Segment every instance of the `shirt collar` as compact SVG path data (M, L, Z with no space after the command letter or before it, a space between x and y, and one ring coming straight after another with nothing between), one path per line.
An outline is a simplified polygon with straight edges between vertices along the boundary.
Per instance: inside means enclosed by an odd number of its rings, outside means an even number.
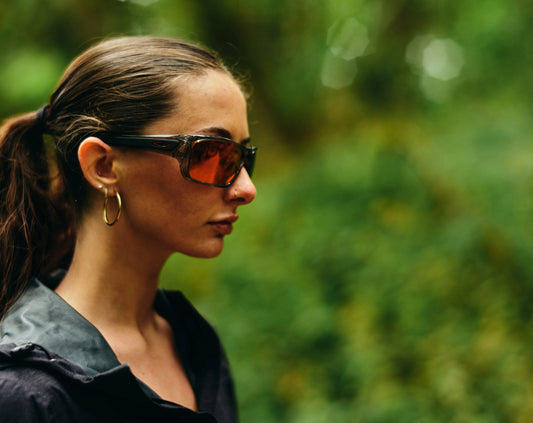
M93 376L119 366L120 363L108 343L96 328L58 295L37 279L33 279L24 293L8 312L0 324L0 344L11 343L21 344L31 342L40 345L79 366L89 376Z

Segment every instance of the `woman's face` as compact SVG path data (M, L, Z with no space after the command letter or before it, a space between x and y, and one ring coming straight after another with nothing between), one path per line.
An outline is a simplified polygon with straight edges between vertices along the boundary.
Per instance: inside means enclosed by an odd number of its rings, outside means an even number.
M224 236L230 234L237 217L237 206L248 204L255 198L256 189L244 167L231 187L221 188L203 185L185 179L181 174L178 160L155 152L144 150L125 149L116 165L119 178L117 187L123 199L123 215L117 225L127 225L133 238L154 252L169 254L176 251L195 257L214 257L222 251ZM231 77L222 72L209 70L204 76L196 76L179 81L176 90L179 104L171 115L148 126L144 131L145 135L192 134L223 136L244 144L249 138L245 98L240 89Z

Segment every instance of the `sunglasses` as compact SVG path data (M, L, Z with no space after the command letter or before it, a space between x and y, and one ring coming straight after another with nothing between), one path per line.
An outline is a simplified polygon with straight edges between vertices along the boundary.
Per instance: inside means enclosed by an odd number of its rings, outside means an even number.
M179 161L181 173L186 179L198 183L218 187L228 187L235 181L243 167L251 178L253 171L257 147L247 147L230 139L217 136L189 135L122 135L105 133L99 137L110 146L139 148L148 149L174 157Z

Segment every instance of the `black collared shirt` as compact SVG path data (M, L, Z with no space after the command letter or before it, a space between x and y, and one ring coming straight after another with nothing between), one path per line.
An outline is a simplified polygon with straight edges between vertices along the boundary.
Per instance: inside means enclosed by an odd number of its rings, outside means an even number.
M195 412L160 398L151 389L135 378L127 364L121 364L107 342L95 327L50 289L37 280L32 280L27 290L17 301L0 324L0 422L90 422L110 421L204 422L233 423L237 421L237 415L233 385L227 360L216 333L180 292L159 290L154 305L159 314L167 320L173 329L177 349L195 394L199 411Z

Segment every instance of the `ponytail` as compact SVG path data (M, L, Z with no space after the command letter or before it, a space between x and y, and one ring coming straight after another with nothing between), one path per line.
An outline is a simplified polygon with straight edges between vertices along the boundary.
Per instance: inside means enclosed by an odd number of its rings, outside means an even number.
M67 258L72 249L70 230L72 220L61 194L64 190L60 179L51 177L47 151L43 137L47 108L35 113L31 113L7 120L0 130L0 320L17 298L25 289L31 277L43 274L58 266L63 259Z

